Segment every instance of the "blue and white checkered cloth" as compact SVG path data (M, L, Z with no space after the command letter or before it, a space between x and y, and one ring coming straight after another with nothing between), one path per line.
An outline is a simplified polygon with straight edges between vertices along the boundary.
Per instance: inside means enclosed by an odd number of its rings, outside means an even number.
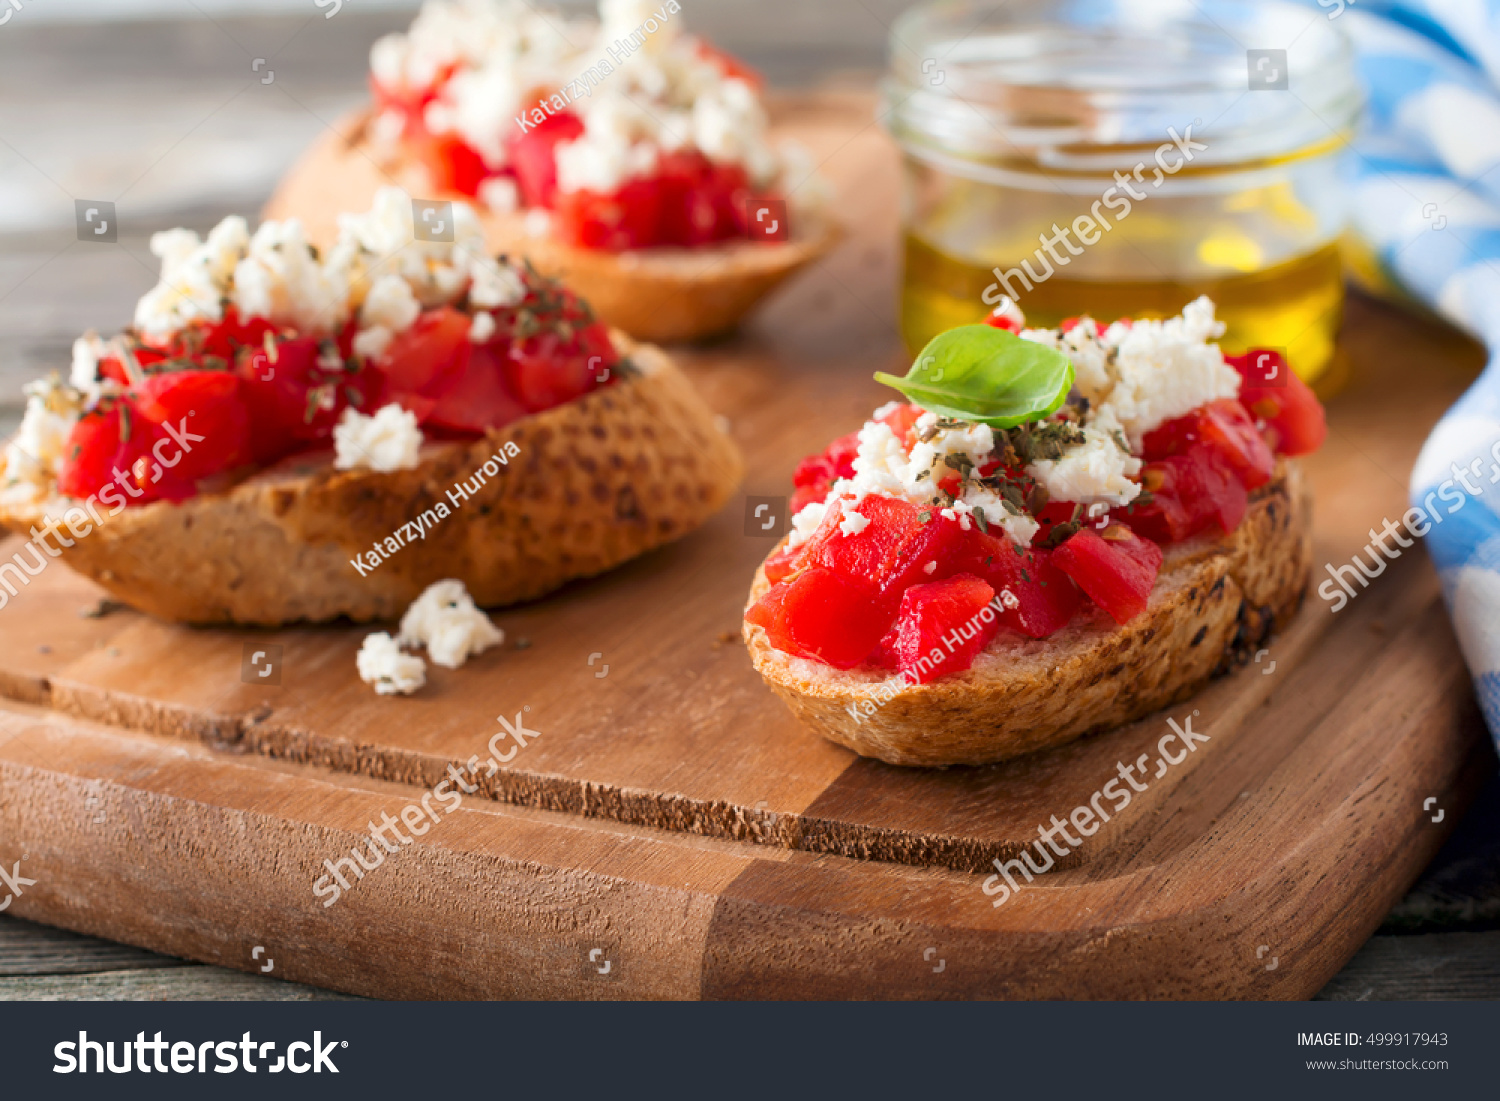
M1339 14L1339 23L1355 43L1360 74L1369 96L1368 114L1355 159L1354 228L1375 252L1387 276L1486 345L1491 357L1483 374L1438 423L1421 451L1409 485L1413 506L1436 507L1440 520L1425 535L1490 731L1500 745L1500 0L1360 0ZM1322 0L1319 6L1336 15L1335 0ZM1430 498L1446 486L1447 497Z

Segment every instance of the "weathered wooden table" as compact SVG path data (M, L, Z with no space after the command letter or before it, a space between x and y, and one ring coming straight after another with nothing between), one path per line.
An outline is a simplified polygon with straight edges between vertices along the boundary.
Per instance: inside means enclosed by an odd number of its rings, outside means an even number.
M362 96L367 43L405 17L362 15L351 8L336 19L197 20L120 26L29 26L19 17L0 33L0 432L7 432L19 415L19 384L49 368L66 367L68 344L83 328L123 323L136 297L154 282L156 265L145 246L151 231L182 222L202 227L228 211L256 211L280 172L304 145ZM1423 878L1321 996L1334 999L1495 997L1500 994L1500 778L1490 784ZM317 999L343 996L276 981L274 969L265 978L197 965L0 916L0 999ZM693 9L694 26L764 69L776 85L794 87L840 80L866 87L879 65L890 14L900 3L782 4ZM74 227L74 199L114 201L119 217L119 247L100 248L77 238ZM892 327L891 302L861 302L873 327ZM868 258L871 264L893 265L893 253Z

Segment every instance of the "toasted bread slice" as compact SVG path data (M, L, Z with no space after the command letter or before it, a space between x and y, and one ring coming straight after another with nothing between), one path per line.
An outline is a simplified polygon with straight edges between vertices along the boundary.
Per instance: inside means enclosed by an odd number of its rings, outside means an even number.
M730 329L781 281L828 251L840 236L833 222L798 219L796 237L786 242L735 241L701 248L656 248L620 253L583 249L528 232L525 214L497 214L476 206L491 251L524 256L543 274L563 280L606 321L640 340L670 342L702 339ZM432 194L425 168L413 160L379 151L368 139L371 112L364 110L346 119L316 142L287 174L263 212L264 219L299 218L310 240L325 247L337 237L337 213L366 208L380 187L395 183L416 196L472 202L463 196Z
M348 617L357 621L397 618L428 585L443 578L460 578L480 606L493 607L538 597L576 578L595 575L689 532L724 504L739 485L742 457L691 385L660 350L615 338L639 370L611 386L493 431L477 441L425 445L418 467L389 473L334 469L331 453L294 456L222 492L125 509L63 551L63 560L132 606L164 618L192 623L270 625ZM55 495L31 505L0 510L0 522L20 533L81 503ZM420 539L407 524L429 515ZM509 454L504 466L491 459L498 453ZM377 542L390 553L385 558L371 548ZM439 502L452 514L439 519Z
M1300 605L1311 565L1311 496L1297 462L1280 459L1273 480L1253 494L1246 518L1231 535L1199 538L1165 548L1165 559L1146 611L1122 627L1097 609L1046 640L1031 640L1003 631L966 671L920 685L905 685L897 675L863 670L844 671L774 650L763 628L745 622L743 630L755 667L800 719L826 737L864 755L902 766L984 765L1064 743L1089 732L1120 725L1194 694L1214 673L1226 670L1287 622ZM769 588L763 569L758 571L749 596L752 604Z

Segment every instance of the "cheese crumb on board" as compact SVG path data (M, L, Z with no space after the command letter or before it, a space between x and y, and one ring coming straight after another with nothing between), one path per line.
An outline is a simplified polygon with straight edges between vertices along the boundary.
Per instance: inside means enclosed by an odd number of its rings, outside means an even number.
M411 647L425 647L432 662L456 670L469 658L503 642L505 636L475 604L461 581L449 579L437 582L427 588L409 608L401 620L399 638L402 644Z
M425 662L419 657L404 653L395 639L385 631L367 635L356 658L359 675L362 681L373 686L379 695L411 694L425 685Z

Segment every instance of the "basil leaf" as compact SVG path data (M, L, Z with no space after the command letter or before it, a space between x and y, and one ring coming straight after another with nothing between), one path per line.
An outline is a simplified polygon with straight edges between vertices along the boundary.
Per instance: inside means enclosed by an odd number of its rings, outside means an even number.
M876 380L898 390L912 402L936 415L1008 429L1049 416L1062 405L1075 379L1072 364L1064 354L1044 345L1024 340L1007 331L986 325L965 325L940 333L923 349L904 379L877 371Z

